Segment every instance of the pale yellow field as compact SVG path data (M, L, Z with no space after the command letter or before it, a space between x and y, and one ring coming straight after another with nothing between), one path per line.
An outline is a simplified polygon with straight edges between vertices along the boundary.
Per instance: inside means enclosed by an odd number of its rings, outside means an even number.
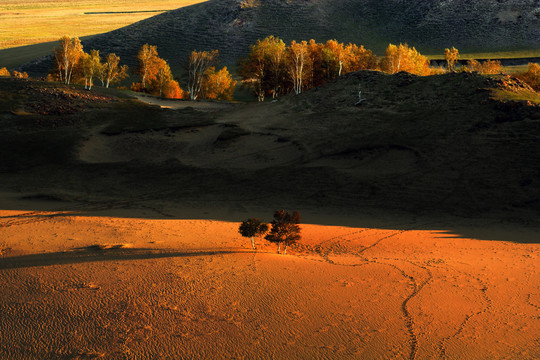
M8 48L57 40L64 35L76 36L81 37L110 31L150 17L167 10L171 10L202 2L204 0L118 0L113 2L105 0L5 0L0 2L0 49ZM89 12L115 12L110 14L84 14ZM119 13L117 12L138 11L137 13Z

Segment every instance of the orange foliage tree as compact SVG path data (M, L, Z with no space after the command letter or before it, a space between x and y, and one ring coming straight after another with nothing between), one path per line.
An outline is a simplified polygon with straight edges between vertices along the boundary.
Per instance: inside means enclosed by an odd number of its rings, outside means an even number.
M306 41L303 41L298 43L293 40L290 45L287 49L287 66L289 75L293 85L293 90L296 94L300 94L304 88L303 84L309 73L309 66L308 45Z
M345 48L346 59L345 63L344 72L346 73L350 72L377 68L377 57L373 54L371 50L365 49L363 45L359 46L355 44L348 44Z
M382 71L392 74L403 71L418 75L428 75L432 72L429 67L429 62L427 58L419 53L414 47L410 47L406 44L395 45L390 43L386 50L385 56L382 60L380 64Z
M203 84L206 72L217 60L219 54L218 50L214 50L210 52L206 51L192 51L189 57L188 62L188 70L189 74L188 87L189 95L191 100L196 100L200 94Z
M177 81L173 80L171 80L167 83L166 83L163 89L163 95L165 98L174 99L182 99L186 97L186 93L182 90Z
M0 77L7 77L11 76L11 75L7 68L5 67L1 68L0 69Z
M76 37L72 39L67 36L65 36L60 39L60 45L54 49L56 79L66 84L70 84L72 79L73 74L83 54L83 47L79 39Z
M476 71L485 74L498 74L502 72L503 68L500 61L488 60L481 62L477 61L473 59L467 62L467 70L471 72Z
M149 85L155 78L157 74L158 70L157 64L159 57L158 58L157 46L153 46L146 44L141 47L137 56L139 63L137 68L136 73L140 75L141 79L139 86L143 90L149 90Z
M321 54L323 63L325 68L326 78L330 80L335 78L341 76L343 69L344 63L346 59L345 49L343 43L339 43L335 40L328 40L323 46Z
M228 100L232 100L233 95L235 87L237 82L233 80L231 76L226 67L216 72L215 67L210 67L205 73L205 74L201 91L202 97L207 99Z
M524 72L518 75L518 79L519 78L530 86L536 91L540 91L540 64L536 63L529 63L528 66L527 71Z
M12 73L12 77L15 78L21 79L25 79L29 78L29 75L25 72L20 72L16 70L15 69Z
M447 63L447 67L448 71L455 71L455 65L459 58L459 51L454 46L450 49L447 48L443 51L445 51L445 59Z
M143 91L155 95L173 98L178 98L183 97L184 93L180 88L177 82L173 78L170 67L166 61L158 56L157 47L146 44L141 47L138 55L139 65L136 72L141 76L141 82L132 85L131 89L135 91Z

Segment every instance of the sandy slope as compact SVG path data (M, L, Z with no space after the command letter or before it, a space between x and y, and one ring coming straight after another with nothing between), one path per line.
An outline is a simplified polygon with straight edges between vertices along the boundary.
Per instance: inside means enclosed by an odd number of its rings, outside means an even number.
M258 252L250 251L248 240L237 235L238 223L210 220L150 219L141 212L125 211L112 216L110 212L79 213L1 210L0 215L0 246L5 252L0 258L0 282L5 290L0 293L0 359L303 359L536 359L540 357L540 251L538 230L484 222L453 224L453 228L468 227L467 233L478 231L481 239L503 237L516 242L467 239L444 230L421 230L427 226L424 221L396 223L394 229L302 225L304 240L286 256L276 255L274 245L258 240Z

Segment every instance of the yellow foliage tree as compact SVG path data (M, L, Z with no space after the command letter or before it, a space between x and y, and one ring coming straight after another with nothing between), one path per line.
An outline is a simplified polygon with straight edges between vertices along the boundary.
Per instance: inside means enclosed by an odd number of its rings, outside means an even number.
M206 51L192 51L189 57L188 62L189 73L188 88L189 94L191 100L196 100L198 97L201 91L206 71L216 62L219 54L218 49L210 52Z
M385 56L381 62L381 67L382 71L392 74L403 71L418 75L430 75L431 71L429 67L429 60L418 52L414 47L410 47L406 44L395 45L390 43L386 50Z
M97 77L100 72L102 67L100 55L98 50L92 50L89 55L87 52L82 54L80 63L81 67L81 72L84 79L85 85L85 89L91 90L93 85L93 81L94 77Z
M346 73L350 72L377 68L377 57L373 54L371 50L365 49L363 45L359 46L350 43L344 48L345 54L344 72Z
M446 48L445 51L445 59L447 63L447 67L448 71L455 71L455 65L459 58L459 51L454 46L450 49Z
M78 37L72 38L67 37L69 36L65 36L60 39L60 45L54 49L55 66L58 80L66 84L70 84L72 79L73 74L83 54L83 47Z
M100 71L99 77L102 83L102 86L108 88L110 84L120 81L128 76L128 66L126 65L119 66L120 57L113 53L107 55L101 68Z
M290 79L293 85L293 90L297 95L301 93L304 87L304 81L310 72L309 68L310 64L309 61L310 59L309 54L307 41L297 42L293 40L287 50L287 66Z
M481 62L472 59L467 62L467 70L471 72L475 71L484 74L497 74L502 73L503 69L500 61L496 60L488 60Z
M1 68L0 69L0 77L7 77L11 76L11 75L7 68L5 67Z
M216 72L214 67L210 67L205 73L205 77L203 83L201 91L202 96L207 99L228 100L232 100L233 95L235 87L237 82L233 80L231 76L226 67Z
M141 48L138 53L137 58L139 62L136 72L138 74L141 76L140 87L144 90L148 90L150 83L156 78L158 70L157 64L159 57L158 58L157 46L153 46L148 44L144 44Z
M138 55L139 65L136 72L141 76L141 82L132 85L131 89L134 91L142 91L161 96L166 96L166 93L172 93L168 87L174 88L173 81L173 76L171 72L170 67L166 61L158 56L157 47L146 44L141 47Z
M530 86L536 91L540 91L540 64L536 63L529 63L528 66L527 71L524 72L518 75L518 79L519 78Z

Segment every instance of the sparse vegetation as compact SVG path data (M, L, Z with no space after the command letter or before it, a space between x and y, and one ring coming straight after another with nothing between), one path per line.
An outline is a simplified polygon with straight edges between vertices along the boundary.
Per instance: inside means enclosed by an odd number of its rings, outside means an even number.
M525 82L535 90L540 92L540 64L536 63L529 63L526 71L520 74L518 74L518 78Z
M454 46L450 49L446 48L445 51L445 59L447 63L447 70L450 71L455 71L455 65L459 58L460 57L458 49L457 50Z
M271 224L271 230L265 237L266 240L278 244L277 254L280 253L281 246L283 243L285 247L283 253L285 256L288 247L302 238L300 234L301 230L299 224L301 220L300 214L298 211L294 211L292 215L288 212L284 210L279 210L274 213L274 218Z
M488 60L481 62L474 60L468 60L465 71L475 71L484 74L499 74L503 72L503 68L500 61L494 60Z
M262 222L257 218L250 218L244 221L243 221L239 228L239 232L243 237L247 237L251 238L252 249L255 250L256 248L254 240L254 236L261 236L265 234L268 230L268 225Z

